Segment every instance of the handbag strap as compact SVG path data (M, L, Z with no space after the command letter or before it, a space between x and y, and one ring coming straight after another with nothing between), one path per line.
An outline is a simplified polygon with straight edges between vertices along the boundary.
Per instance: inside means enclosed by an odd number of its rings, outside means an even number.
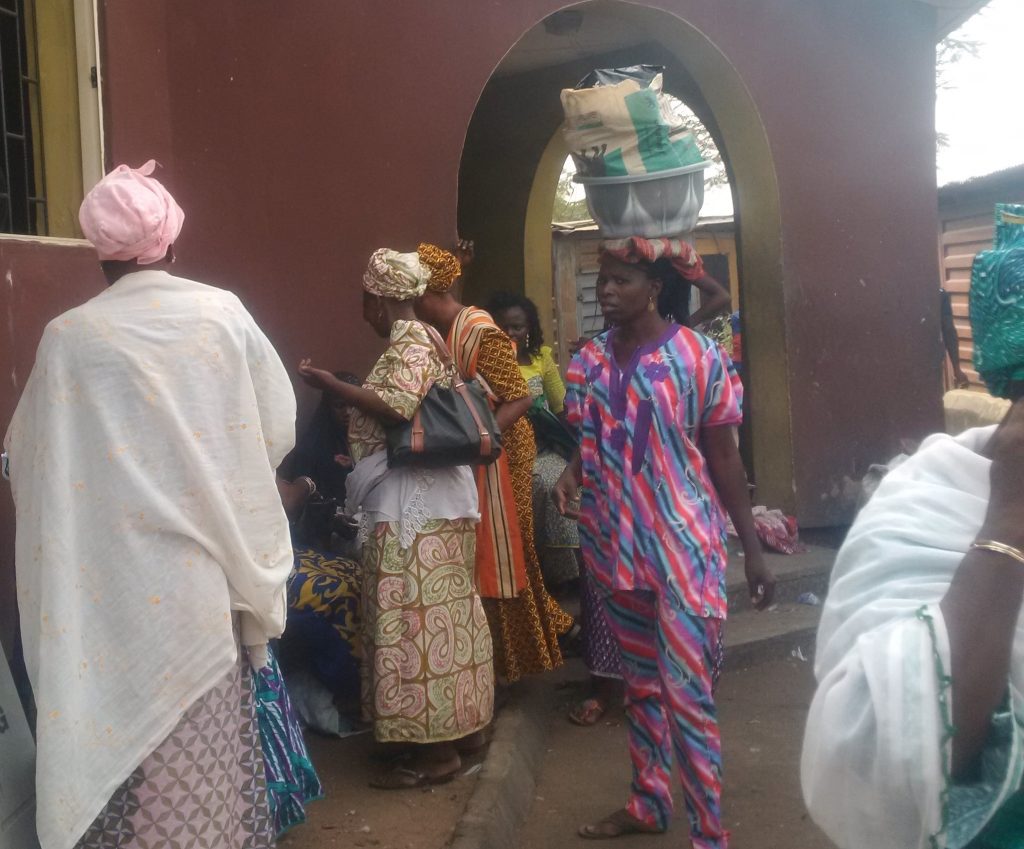
M447 369L455 368L455 364L448 347L438 331L431 325L425 322L421 322L422 326L425 328L433 343L442 362Z
M480 441L480 454L481 458L489 457L493 450L493 435L484 423L469 392L462 374L456 365L447 346L437 330L431 324L423 323L430 337L434 344L442 363L451 376L453 389L461 396L477 428ZM423 437L423 429L418 409L413 424L414 439L422 443Z

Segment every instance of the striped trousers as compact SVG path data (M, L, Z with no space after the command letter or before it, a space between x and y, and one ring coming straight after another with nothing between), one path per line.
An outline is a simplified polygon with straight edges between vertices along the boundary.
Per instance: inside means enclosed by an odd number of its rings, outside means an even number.
M633 781L627 811L638 820L662 829L667 828L672 813L671 782L673 755L678 766L695 849L726 849L729 834L722 829L720 810L721 784L721 743L713 694L722 660L723 620L694 616L652 591L604 591L610 623L621 649Z

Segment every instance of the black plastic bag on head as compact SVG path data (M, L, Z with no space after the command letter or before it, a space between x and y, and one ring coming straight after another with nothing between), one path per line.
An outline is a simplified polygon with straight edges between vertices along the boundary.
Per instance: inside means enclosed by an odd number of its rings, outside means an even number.
M621 68L595 69L589 73L576 85L575 89L582 89L613 85L620 83L626 80L634 80L644 87L648 87L658 74L664 73L664 66L640 64Z

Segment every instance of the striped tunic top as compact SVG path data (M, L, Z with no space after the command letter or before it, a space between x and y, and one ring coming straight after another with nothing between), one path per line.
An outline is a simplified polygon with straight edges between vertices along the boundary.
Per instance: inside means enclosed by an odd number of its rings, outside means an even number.
M613 329L589 342L574 359L568 372L566 405L570 422L579 432L584 476L580 526L581 548L590 573L608 590L653 589L686 611L702 617L725 618L727 603L725 588L725 515L709 476L705 460L698 447L702 427L735 426L741 422L742 386L730 359L714 341L673 323L660 340L636 350L628 363L618 365L612 352Z

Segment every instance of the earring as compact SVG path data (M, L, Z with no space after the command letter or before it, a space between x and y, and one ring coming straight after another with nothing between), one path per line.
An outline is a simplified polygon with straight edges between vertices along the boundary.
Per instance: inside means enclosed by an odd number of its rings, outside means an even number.
M648 306L647 308L649 312L654 312L656 308L655 305L653 297L649 300Z

